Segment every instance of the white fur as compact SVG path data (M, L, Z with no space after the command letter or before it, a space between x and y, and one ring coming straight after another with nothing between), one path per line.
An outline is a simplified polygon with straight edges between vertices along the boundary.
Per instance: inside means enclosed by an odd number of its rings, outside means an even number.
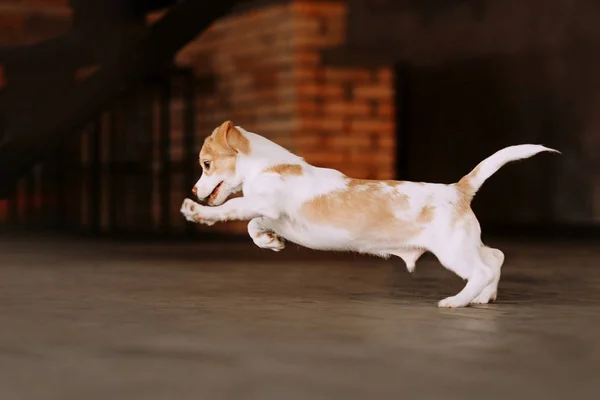
M348 178L339 171L311 166L301 158L265 138L237 127L250 142L251 153L237 155L236 173L234 177L201 178L195 186L199 198L206 197L221 179L231 187L240 185L245 196L232 199L216 207L203 206L189 199L184 201L180 212L190 221L212 224L218 221L237 220L250 220L248 231L255 244L262 248L280 251L288 240L312 249L353 251L387 257L394 254L404 260L410 273L414 270L416 261L427 250L436 255L442 265L468 282L460 293L439 302L439 307L461 307L495 300L504 256L501 251L481 244L479 223L470 209L456 221L456 206L463 194L456 185L406 183L395 187L382 182L380 189L389 196L402 195L409 199L409 208L392 210L400 220L415 220L424 205L435 205L435 218L416 236L400 241L395 237L366 229L359 234L340 228L315 223L307 220L300 212L301 206L315 197L348 187ZM529 157L543 151L556 151L539 145L521 145L508 147L497 152L485 160L469 175L473 196L487 178L508 162ZM302 174L282 177L276 173L265 172L265 169L280 164L296 164L302 166Z

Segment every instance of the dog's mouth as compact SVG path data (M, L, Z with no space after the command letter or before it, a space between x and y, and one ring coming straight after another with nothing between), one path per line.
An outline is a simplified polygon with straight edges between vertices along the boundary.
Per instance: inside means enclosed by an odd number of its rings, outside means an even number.
M220 189L224 182L225 181L222 181L216 186L210 194L208 198L208 202L209 204L213 202L216 198L218 195Z

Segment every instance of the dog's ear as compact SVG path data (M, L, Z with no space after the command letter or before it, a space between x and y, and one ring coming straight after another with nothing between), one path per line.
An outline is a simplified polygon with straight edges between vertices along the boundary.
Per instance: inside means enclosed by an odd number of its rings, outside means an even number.
M248 154L250 150L250 145L248 139L235 127L231 121L226 121L218 127L214 135L215 141L221 146L237 153L238 152Z

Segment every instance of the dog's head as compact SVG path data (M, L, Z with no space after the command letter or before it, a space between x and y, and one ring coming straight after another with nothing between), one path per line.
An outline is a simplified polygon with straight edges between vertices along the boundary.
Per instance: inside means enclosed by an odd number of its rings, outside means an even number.
M235 127L231 121L226 121L214 130L212 134L206 138L199 155L199 162L204 172L192 190L199 200L206 200L209 205L219 205L225 202L230 195L241 190L243 182L243 174L236 168L239 154L250 154L250 144L247 138Z

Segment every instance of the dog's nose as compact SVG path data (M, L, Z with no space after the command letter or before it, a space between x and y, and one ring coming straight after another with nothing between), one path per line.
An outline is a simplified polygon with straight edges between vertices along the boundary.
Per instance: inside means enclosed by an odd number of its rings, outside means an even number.
M197 190L195 185L192 189L192 193L195 195L197 195Z

